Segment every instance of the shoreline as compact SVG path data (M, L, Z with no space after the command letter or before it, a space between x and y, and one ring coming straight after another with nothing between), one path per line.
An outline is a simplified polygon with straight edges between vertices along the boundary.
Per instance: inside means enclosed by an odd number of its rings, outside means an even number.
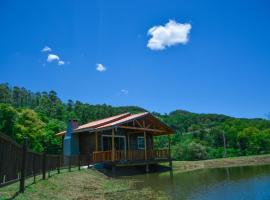
M183 172L192 171L200 169L223 168L230 167L253 166L256 165L266 165L270 164L270 154L266 154L264 155L244 156L239 157L221 158L208 160L190 161L173 161L173 171L176 172Z

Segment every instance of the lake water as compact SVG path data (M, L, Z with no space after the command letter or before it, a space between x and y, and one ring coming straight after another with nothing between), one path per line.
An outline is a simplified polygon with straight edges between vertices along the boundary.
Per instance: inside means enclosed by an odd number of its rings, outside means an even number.
M143 175L139 175L128 177L136 181L136 187L140 188L143 187L148 186L155 190L164 192L173 199L207 200L257 200L270 200L270 165L264 166L253 166L212 169L202 169L194 171L178 173L175 170L172 175L170 172L154 173Z

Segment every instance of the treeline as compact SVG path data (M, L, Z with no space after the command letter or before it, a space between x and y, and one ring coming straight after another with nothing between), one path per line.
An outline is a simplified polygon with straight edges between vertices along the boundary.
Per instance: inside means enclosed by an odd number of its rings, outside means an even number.
M188 160L196 160L205 159L220 158L225 156L229 157L247 155L265 154L270 152L270 121L263 119L247 119L235 118L223 115L213 114L197 114L184 111L178 110L166 115L159 115L157 112L156 115L160 117L169 125L175 129L178 133L172 138L173 157L177 159ZM157 146L162 146L164 138L160 138L158 142Z
M26 135L29 139L31 148L37 151L42 151L45 146L52 152L58 152L61 148L61 141L53 135L65 129L67 120L72 118L78 120L80 124L126 112L136 113L146 111L139 107L134 106L114 107L105 104L99 105L93 105L77 101L69 100L63 103L55 91L45 92L33 92L21 87L12 87L7 84L0 84L0 131L11 136L20 143ZM210 114L197 114L181 110L177 110L167 114L152 113L173 128L177 132L172 138L172 152L174 158L184 160L193 160L213 158L217 158L225 156L235 156L270 153L270 121L262 119L242 119L230 117L224 115ZM163 148L166 143L167 137L157 137L155 143L157 148Z
M11 87L8 83L0 84L0 132L7 134L19 142L22 142L24 137L28 136L30 147L31 148L37 151L43 151L45 146L51 152L56 152L61 150L61 141L53 135L65 129L68 119L77 119L81 125L90 121L104 118L126 112L136 113L146 111L142 108L130 106L124 107L113 107L105 104L99 105L92 105L78 101L68 100L66 103L62 102L55 91L45 92L37 92L35 93L22 87Z

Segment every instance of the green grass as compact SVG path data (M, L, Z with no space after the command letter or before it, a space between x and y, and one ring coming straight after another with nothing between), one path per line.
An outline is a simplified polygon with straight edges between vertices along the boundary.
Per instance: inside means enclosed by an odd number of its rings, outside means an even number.
M34 185L32 178L27 179L26 184L26 188L25 193L16 195L19 188L19 183L13 184L0 189L0 199L2 200L11 198L15 196L14 200L15 199L21 200L44 199L66 200L73 199L83 200L86 199L130 199L167 199L164 193L152 191L150 188L145 188L141 190L136 189L134 181L124 179L116 178L110 178L93 169L82 169L81 171L75 170L71 172L66 172L59 174L54 174L50 178L42 181L40 175Z

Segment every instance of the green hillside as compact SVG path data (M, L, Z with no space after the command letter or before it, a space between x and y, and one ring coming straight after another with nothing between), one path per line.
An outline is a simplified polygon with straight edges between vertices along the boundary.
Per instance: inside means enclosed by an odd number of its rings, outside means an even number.
M64 130L68 119L72 118L78 120L80 124L99 119L126 112L137 113L146 110L140 107L132 106L114 107L105 104L99 105L94 105L78 101L70 100L63 102L57 95L56 91L44 92L33 92L21 87L12 87L7 84L0 84L0 132L4 133L21 142L26 135L29 139L31 148L37 151L43 151L44 146L47 146L49 152L54 153L60 151L60 140L54 136L55 133ZM224 157L224 141L226 145L226 156L234 156L260 154L270 153L270 121L262 119L242 119L216 114L197 114L181 110L177 110L167 114L152 113L170 126L177 132L172 138L172 151L174 159L187 160L198 160L202 159ZM167 137L160 137L156 139L156 148L163 148L167 143Z

